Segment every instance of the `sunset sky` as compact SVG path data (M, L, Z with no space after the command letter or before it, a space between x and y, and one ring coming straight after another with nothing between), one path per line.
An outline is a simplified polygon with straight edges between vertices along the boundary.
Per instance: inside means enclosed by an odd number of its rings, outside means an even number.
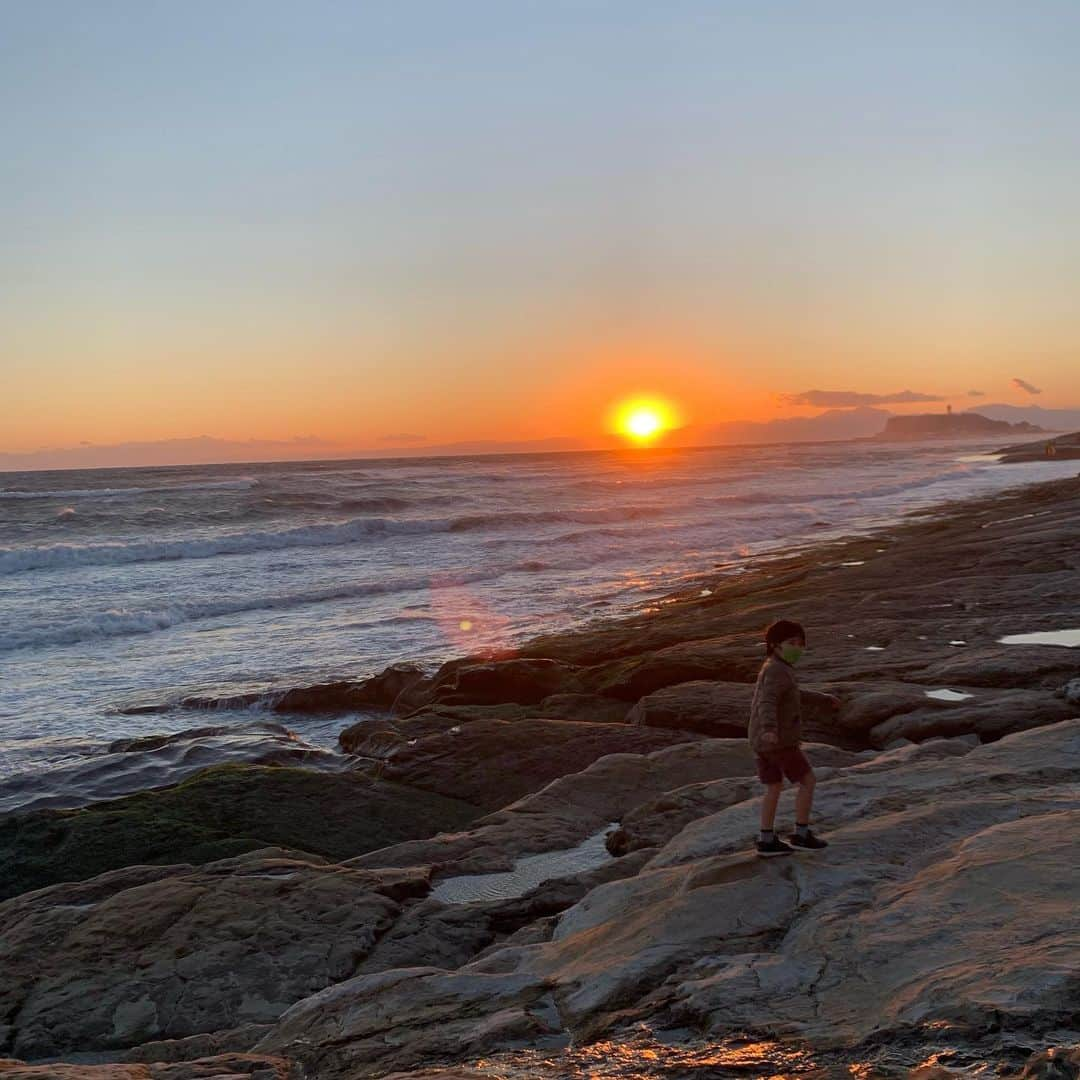
M687 425L813 414L825 407L810 389L889 396L906 388L967 409L981 401L1080 408L1080 124L1080 4L1043 2L562 2L71 2L10 0L0 11L0 397L0 451L210 436L226 440L310 440L347 448L602 435L612 402L640 392L670 398Z

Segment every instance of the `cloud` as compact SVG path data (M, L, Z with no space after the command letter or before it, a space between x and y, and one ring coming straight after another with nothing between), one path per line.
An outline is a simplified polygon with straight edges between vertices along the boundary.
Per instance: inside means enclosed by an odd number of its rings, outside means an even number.
M1010 381L1014 387L1034 395L1041 394L1042 390L1034 386L1030 383L1020 378L1014 378Z
M943 397L939 395L932 395L905 390L888 394L876 394L851 391L837 391L810 390L797 394L781 395L786 404L797 405L807 405L837 408L898 403L943 401Z
M426 442L426 436L416 434L404 433L393 433L380 436L376 441L381 444L394 444L417 443Z
M978 390L973 390L968 390L967 395L970 397L979 397L986 396L984 391Z

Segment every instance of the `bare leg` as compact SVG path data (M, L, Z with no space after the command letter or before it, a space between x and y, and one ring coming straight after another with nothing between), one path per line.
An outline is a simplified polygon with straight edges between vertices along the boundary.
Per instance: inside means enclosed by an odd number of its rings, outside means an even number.
M760 822L762 830L773 830L776 812L782 788L782 781L766 785L766 790L762 800Z
M816 783L816 777L811 769L800 779L796 799L796 823L809 824L814 792Z

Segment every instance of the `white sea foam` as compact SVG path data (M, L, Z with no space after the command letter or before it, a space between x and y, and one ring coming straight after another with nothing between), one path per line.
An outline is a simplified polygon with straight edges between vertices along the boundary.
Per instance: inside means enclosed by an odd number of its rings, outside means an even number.
M549 524L614 525L668 517L695 507L744 504L753 505L819 500L875 497L919 487L952 474L942 474L909 483L871 486L861 491L827 492L815 494L750 492L669 505L624 505L529 511L507 511L436 518L395 518L366 516L335 523L323 523L283 529L242 531L199 538L83 544L62 543L45 545L0 547L0 575L58 568L211 558L219 556L302 547L319 548L352 544L374 536L467 532L477 530L502 530ZM217 486L240 482L226 481Z
M861 487L838 489L824 488L820 490L794 489L776 490L771 488L749 492L718 495L714 497L702 497L695 501L701 504L764 504L806 503L836 501L861 501L913 491L964 476L963 472L951 468L946 470L888 483L871 484Z
M65 543L20 547L0 547L0 575L47 569L210 558L226 555L309 547L314 548L348 545L373 536L410 535L506 528L559 523L614 522L661 515L665 510L658 507L621 507L617 508L498 513L431 519L357 518L338 523L310 525L278 530L258 530L212 535L204 538L80 544Z
M0 654L30 647L66 645L98 639L152 633L184 623L264 610L280 610L333 601L444 587L438 579L433 581L427 574L410 577L346 584L280 594L249 596L237 599L196 603L178 603L151 610L131 610L116 608L62 622L51 620L0 630ZM493 579L501 574L498 569L454 575L451 583L454 587Z

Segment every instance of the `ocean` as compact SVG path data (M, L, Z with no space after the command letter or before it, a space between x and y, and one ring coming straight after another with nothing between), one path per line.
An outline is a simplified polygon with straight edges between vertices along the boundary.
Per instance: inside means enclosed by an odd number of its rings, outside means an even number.
M0 474L0 775L39 769L102 750L111 739L251 719L252 710L214 713L174 706L188 696L262 692L376 672L392 661L409 660L431 665L475 649L507 648L538 633L645 608L660 595L721 564L735 573L747 556L883 525L912 509L1076 471L1073 461L999 465L987 445L867 442L418 459L334 461ZM332 745L343 721L298 716L281 719L311 743Z

